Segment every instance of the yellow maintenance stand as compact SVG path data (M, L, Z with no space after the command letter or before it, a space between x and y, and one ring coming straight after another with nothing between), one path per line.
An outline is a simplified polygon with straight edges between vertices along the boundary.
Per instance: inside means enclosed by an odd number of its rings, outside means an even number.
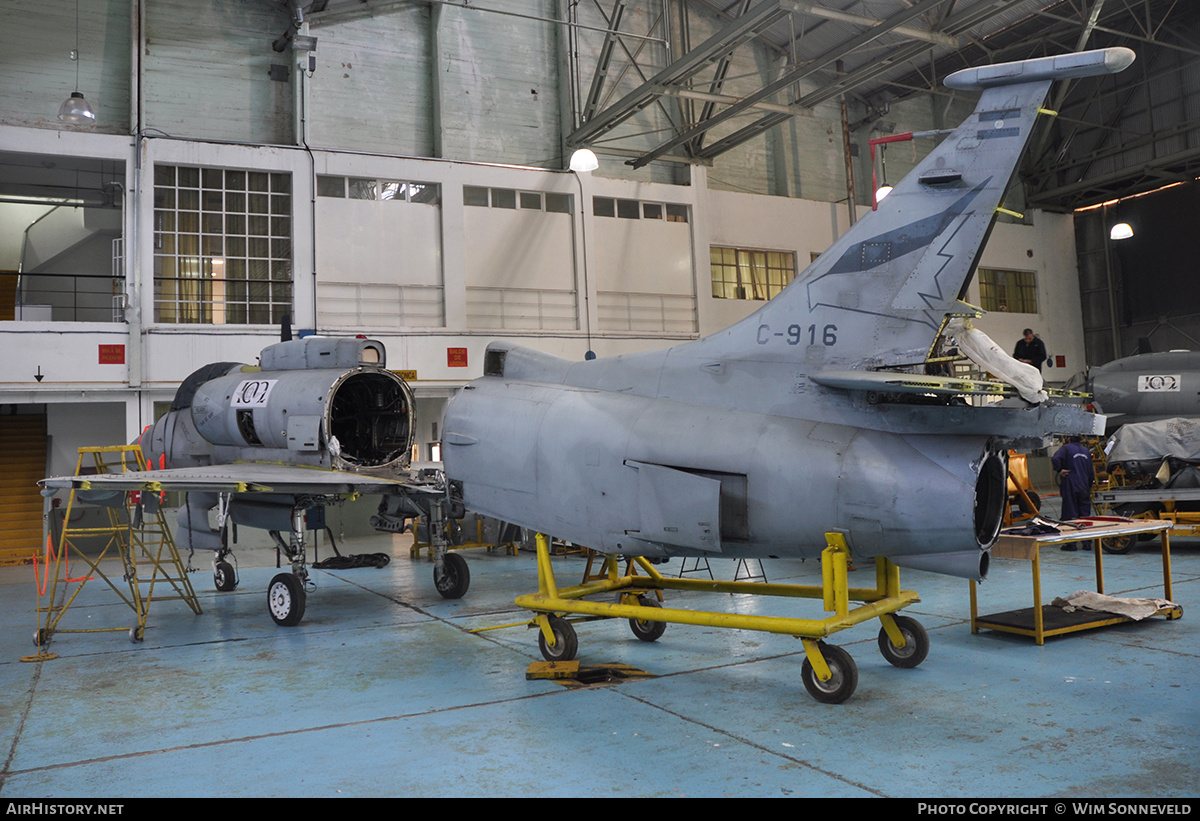
M537 534L538 593L516 598L517 605L537 613L529 626L538 628L541 653L549 661L572 661L578 649L578 639L572 623L605 618L628 618L633 634L643 641L656 641L669 623L755 630L800 637L807 655L801 672L806 689L818 701L838 704L849 698L857 687L858 670L848 652L823 642L824 637L877 617L882 624L877 641L886 661L900 668L914 668L924 660L929 650L928 634L918 621L895 612L920 599L916 592L900 590L899 568L885 558L876 558L876 588L850 588L847 577L849 551L842 533L826 533L827 547L822 553L822 582L820 586L673 578L664 577L643 557L628 560L626 575L619 575L621 557L606 556L602 577L560 590L555 581L546 536ZM804 619L664 608L660 605L663 589L821 599L829 618ZM617 603L585 600L591 596L616 594ZM863 602L852 609L849 602Z
M160 507L135 494L122 492L120 499L103 505L108 523L92 527L71 527L71 513L78 503L77 491L72 489L67 503L62 531L55 554L47 557L46 574L51 577L45 591L40 590L37 609L39 625L33 641L44 649L55 633L74 633L128 631L131 642L143 641L148 611L152 601L183 600L197 616L201 609ZM134 612L136 621L133 627L118 626L81 629L62 629L58 624L89 581L102 581ZM80 448L75 475L82 475L87 460L98 474L147 470L139 445ZM86 554L75 542L84 538L106 540L95 557ZM101 562L110 558L120 559L120 577L110 578ZM73 559L75 563L74 577L69 564ZM61 595L63 604L55 604Z

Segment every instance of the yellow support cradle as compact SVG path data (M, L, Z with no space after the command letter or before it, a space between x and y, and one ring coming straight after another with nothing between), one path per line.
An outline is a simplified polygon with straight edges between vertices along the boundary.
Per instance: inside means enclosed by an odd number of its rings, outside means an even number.
M56 552L47 558L46 574L50 576L49 584L39 590L37 611L39 627L34 638L37 645L44 649L54 634L105 632L128 630L131 641L143 640L150 605L154 601L184 601L197 616L202 611L160 507L153 504L153 513L145 513L147 506L137 494L125 493L119 502L103 505L108 524L91 527L72 527L71 517L76 505L82 503L73 489L68 500ZM102 581L134 612L136 621L133 627L122 626L67 629L60 626L61 620L87 584L92 581ZM147 470L141 451L137 445L80 448L74 475L82 475L86 460L90 461L98 474ZM90 557L79 545L85 538L94 543L104 538L103 546ZM114 558L120 561L120 576L106 572L105 560ZM74 560L77 576L71 576L69 563Z
M899 568L884 557L876 558L876 587L851 588L846 577L849 551L842 533L826 533L827 547L822 554L822 585L807 585L673 578L663 576L643 557L631 559L626 575L619 575L620 557L607 556L602 574L573 587L559 588L555 579L545 535L537 534L538 593L517 597L515 604L536 613L529 626L538 628L542 655L549 661L573 660L579 642L571 623L606 618L627 618L636 637L651 642L660 637L667 623L753 630L795 636L803 641L806 659L802 675L809 693L822 702L837 703L849 698L857 684L857 671L851 658L840 648L824 644L823 638L876 617L881 620L880 649L886 660L898 667L916 667L928 652L928 633L913 619L893 614L919 599L917 592L900 590ZM820 599L830 616L819 620L668 608L659 606L663 589ZM587 600L598 595L617 602ZM862 602L851 609L850 602Z

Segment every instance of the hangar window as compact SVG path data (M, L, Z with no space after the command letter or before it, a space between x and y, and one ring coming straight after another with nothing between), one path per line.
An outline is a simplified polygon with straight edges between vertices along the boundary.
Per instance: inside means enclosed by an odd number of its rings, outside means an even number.
M1036 272L994 269L978 268L981 307L986 311L1038 314Z
M688 205L650 202L602 197L593 197L593 215L601 217L614 217L622 219L645 219L660 220L664 219L669 222L688 223Z
M516 191L511 189L492 188L491 191L491 204L493 208L515 209L517 200Z
M572 197L567 194L482 187L478 186L463 186L463 201L466 206L486 207L507 209L541 211L556 213L572 213Z
M344 177L335 177L320 175L317 178L317 195L323 197L345 198L346 181Z
M317 175L317 195L321 197L379 201L404 202L431 204L440 204L440 186L434 183L368 178L350 178L335 176Z
M349 191L350 199L371 200L376 200L377 185L377 181L373 179L349 178Z
M158 164L154 170L155 185L154 266L155 321L169 323L227 324L275 324L292 311L292 182L290 173L165 165Z
M795 278L795 252L758 250L713 246L710 249L710 259L713 297L727 299L766 300L776 295Z

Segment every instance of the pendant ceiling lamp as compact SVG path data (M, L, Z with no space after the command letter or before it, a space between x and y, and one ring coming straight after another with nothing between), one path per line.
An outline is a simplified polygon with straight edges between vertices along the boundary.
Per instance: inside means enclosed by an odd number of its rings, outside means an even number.
M75 89L59 108L58 119L64 123L80 125L95 125L96 114L79 90L79 0L76 1L75 38L75 49L71 51L71 58L76 67L76 76Z

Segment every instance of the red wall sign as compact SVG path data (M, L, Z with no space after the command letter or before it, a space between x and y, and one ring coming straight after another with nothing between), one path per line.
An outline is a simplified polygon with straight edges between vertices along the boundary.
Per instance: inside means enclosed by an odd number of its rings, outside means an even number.
M125 346L122 344L98 344L98 364L117 364L121 365L125 364Z
M448 367L468 367L468 348L447 348L447 363Z

